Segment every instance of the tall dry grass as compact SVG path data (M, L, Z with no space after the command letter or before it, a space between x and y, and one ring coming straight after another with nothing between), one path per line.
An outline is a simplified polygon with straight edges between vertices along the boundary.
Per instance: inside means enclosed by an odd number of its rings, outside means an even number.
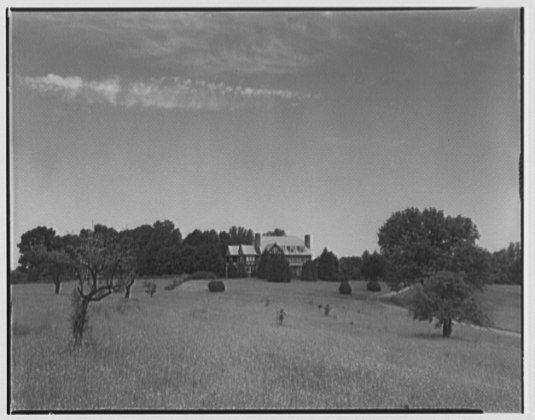
M140 408L144 409L321 408L480 408L486 411L519 411L521 402L520 341L518 337L456 325L453 338L445 340L430 325L412 321L402 309L363 299L366 293L355 283L353 296L338 295L337 284L294 282L282 285L253 280L229 280L229 290L222 294L209 294L206 281L186 282L173 291L157 293L152 299L137 285L129 302L117 295L90 307L90 338L82 348L74 351L69 345L69 285L64 286L61 296L55 296L50 285L23 285L14 287L14 323L12 329L12 408L20 410L97 409ZM281 306L287 311L283 326L277 324L275 314ZM319 304L332 306L329 316L317 310Z

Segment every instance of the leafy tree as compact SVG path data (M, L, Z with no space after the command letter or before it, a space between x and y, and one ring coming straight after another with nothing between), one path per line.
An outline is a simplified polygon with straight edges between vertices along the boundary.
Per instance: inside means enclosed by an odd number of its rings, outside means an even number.
M254 241L254 234L252 230L241 226L232 226L229 230L228 235L229 233L229 240L228 245L252 245Z
M203 244L203 235L201 230L197 229L195 229L195 230L188 234L184 240L183 244L186 246L189 246L194 247L199 246Z
M41 260L42 275L50 280L55 286L55 293L60 294L61 283L62 279L72 271L72 262L68 253L64 249L54 250L47 250L43 247L37 251L37 254Z
M47 251L51 251L58 248L56 232L51 228L44 226L39 226L26 232L21 237L21 241L17 245L20 254L19 261L19 266L22 271L28 271L34 269L41 271L43 260L43 252Z
M370 256L369 252L365 251L362 258L362 265L360 270L364 279L374 281L376 281L385 276L386 268L386 261L384 257L375 251Z
M178 268L175 263L178 259L182 242L182 237L179 229L175 228L174 224L168 220L162 222L158 221L153 224L150 242L151 246L150 251L151 260L153 264L152 274L162 275L163 274L178 274Z
M20 269L23 272L28 272L27 276L31 280L39 280L42 276L55 284L55 293L59 295L62 279L69 274L71 269L71 261L69 256L65 250L65 245L71 235L68 235L64 238L58 236L54 230L43 226L40 226L27 232L21 236L21 241L18 246L21 255L19 259Z
M301 272L301 280L306 281L317 281L318 277L318 272L317 267L314 261L309 260L303 264Z
M322 280L329 281L338 281L338 259L334 253L324 248L323 252L319 257L314 260L317 267L318 273L318 278Z
M263 236L286 236L286 234L284 230L279 228L275 228L273 231L269 231L263 234Z
M182 264L185 272L190 273L201 271L210 271L215 273L220 276L224 275L225 262L217 246L209 245L204 245L195 247L191 246L184 246L181 253Z
M476 225L468 218L444 216L443 212L432 208L421 211L415 208L410 208L405 210L394 213L379 230L378 236L382 255L386 257L391 271L390 281L392 288L397 289L418 282L422 282L434 273L452 267L456 255L460 256L460 250L465 250L474 245L479 236Z
M344 280L359 280L362 278L362 274L361 270L362 266L362 261L361 257L354 256L356 257L344 257L340 258L339 263L339 270L341 275Z
M519 242L509 243L508 247L493 253L491 257L492 261L492 267L493 271L491 275L494 283L523 284L523 260L521 247Z
M478 325L484 325L488 323L488 320L475 296L474 291L475 286L466 281L463 273L455 273L448 271L440 271L430 277L425 279L423 283L416 286L416 292L415 296L409 304L409 309L414 318L418 320L426 320L430 322L437 320L435 327L442 326L443 337L449 337L452 331L453 321L459 322L468 321Z
M77 238L72 238L68 245L68 250L78 281L77 287L73 290L73 313L71 322L75 345L81 344L88 322L87 311L90 303L99 301L113 293L123 291L134 265L133 259L129 257L129 250L120 242L118 233L115 229L100 225L95 225L93 230L83 229Z
M117 247L122 256L120 263L120 267L122 271L122 275L124 280L124 286L125 298L130 298L131 294L131 289L136 279L140 274L143 267L142 264L143 259L147 251L147 244L141 241L136 234L136 229L132 230L124 230L118 233L118 243Z
M478 289L481 289L488 280L490 274L491 264L491 255L487 250L478 246L464 243L455 247L452 251L451 259L449 263L445 265L445 269L452 272L463 272L465 281L466 281Z

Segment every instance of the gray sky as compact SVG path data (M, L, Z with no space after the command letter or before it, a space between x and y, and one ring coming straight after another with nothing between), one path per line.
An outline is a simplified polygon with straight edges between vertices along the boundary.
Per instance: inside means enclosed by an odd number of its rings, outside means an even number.
M483 10L447 12L294 12L132 13L12 13L12 188L13 256L22 233L41 224L54 228L60 235L89 227L93 221L120 229L165 219L172 220L185 236L195 228L225 230L236 224L261 232L280 227L294 235L312 234L315 255L325 246L340 256L359 255L365 250L377 249L377 230L393 212L410 207L436 207L447 214L471 217L480 230L480 244L493 252L520 238L520 204L518 192L518 161L520 149L520 53L519 10Z

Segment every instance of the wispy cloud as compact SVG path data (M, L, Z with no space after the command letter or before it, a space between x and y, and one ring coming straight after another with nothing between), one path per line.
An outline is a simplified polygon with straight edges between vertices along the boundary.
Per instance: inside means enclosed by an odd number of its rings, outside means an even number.
M56 95L67 101L81 101L89 104L106 103L114 106L129 107L139 106L149 108L173 110L178 109L210 110L230 108L234 109L249 106L253 103L270 100L290 101L310 99L312 95L298 93L288 90L233 86L223 83L214 83L203 80L182 79L177 77L173 78L150 79L144 81L126 82L117 77L105 79L101 81L85 80L78 76L64 77L54 74L41 77L18 77L22 84L40 93Z
M316 58L325 53L325 45L339 36L338 27L332 18L316 13L241 13L178 12L176 13L45 13L29 16L27 24L40 25L46 33L52 34L52 38L59 37L71 48L94 48L112 52L118 57L135 60L150 61L150 66L175 67L183 68L189 75L192 67L197 72L202 68L204 78L208 74L230 73L239 72L246 75L267 74L292 74L314 63Z

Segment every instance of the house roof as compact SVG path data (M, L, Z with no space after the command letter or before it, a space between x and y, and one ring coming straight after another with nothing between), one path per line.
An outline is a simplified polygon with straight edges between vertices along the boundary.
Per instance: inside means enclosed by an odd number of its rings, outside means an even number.
M261 236L260 251L263 252L266 248L276 244L282 249L285 255L312 255L311 250L307 248L303 240L295 236Z
M241 245L242 253L245 255L258 255L258 254L254 246L252 245Z
M229 255L233 255L238 256L239 254L239 245L229 245L228 248L227 252Z

